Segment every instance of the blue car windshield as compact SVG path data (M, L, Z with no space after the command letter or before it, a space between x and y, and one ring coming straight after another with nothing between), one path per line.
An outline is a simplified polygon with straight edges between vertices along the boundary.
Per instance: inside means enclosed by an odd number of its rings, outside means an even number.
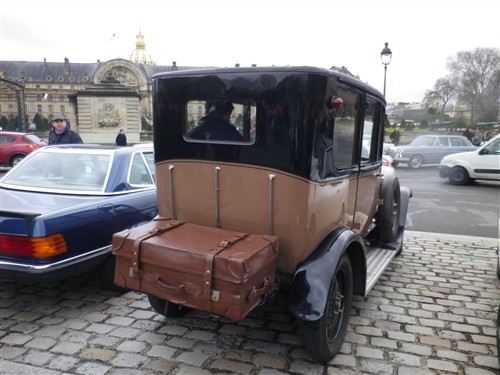
M46 189L52 191L57 190L90 192L88 191L102 191L111 160L111 156L107 154L58 153L41 151L32 155L14 169L3 179L2 183L11 186L30 188L34 190Z

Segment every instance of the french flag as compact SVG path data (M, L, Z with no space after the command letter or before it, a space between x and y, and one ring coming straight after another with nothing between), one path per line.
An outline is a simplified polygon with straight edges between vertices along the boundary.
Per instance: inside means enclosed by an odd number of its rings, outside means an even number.
M47 101L51 100L52 96L53 95L49 93L45 93L43 98L46 102Z

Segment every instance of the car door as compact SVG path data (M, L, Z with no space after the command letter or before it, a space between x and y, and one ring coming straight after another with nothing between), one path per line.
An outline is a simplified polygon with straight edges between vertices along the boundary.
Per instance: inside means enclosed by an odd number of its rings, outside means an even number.
M474 152L474 155L471 160L471 165L473 172L473 178L482 179L500 179L500 138L497 138L478 151Z

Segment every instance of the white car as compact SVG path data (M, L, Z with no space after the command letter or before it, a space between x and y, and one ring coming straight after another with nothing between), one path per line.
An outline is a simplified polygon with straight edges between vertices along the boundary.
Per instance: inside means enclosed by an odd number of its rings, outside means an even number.
M473 180L489 180L500 181L500 134L497 135L488 142L474 151L452 154L444 157L441 161L438 169L440 177L447 178L451 184L458 185L464 185Z

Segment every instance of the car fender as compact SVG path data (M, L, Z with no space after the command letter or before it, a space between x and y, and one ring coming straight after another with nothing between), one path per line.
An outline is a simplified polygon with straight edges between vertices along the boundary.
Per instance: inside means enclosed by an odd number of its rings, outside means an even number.
M362 239L353 231L347 228L341 227L336 229L326 236L307 259L300 264L295 272L289 292L289 296L288 307L291 314L300 319L310 321L314 321L321 318L325 309L326 304L331 281L342 255L351 247L358 249L356 256L351 256L353 263L353 270L358 288L353 288L359 292L359 288L362 284L364 291L365 279L366 272L355 272L361 263L365 268L364 253L364 247Z

